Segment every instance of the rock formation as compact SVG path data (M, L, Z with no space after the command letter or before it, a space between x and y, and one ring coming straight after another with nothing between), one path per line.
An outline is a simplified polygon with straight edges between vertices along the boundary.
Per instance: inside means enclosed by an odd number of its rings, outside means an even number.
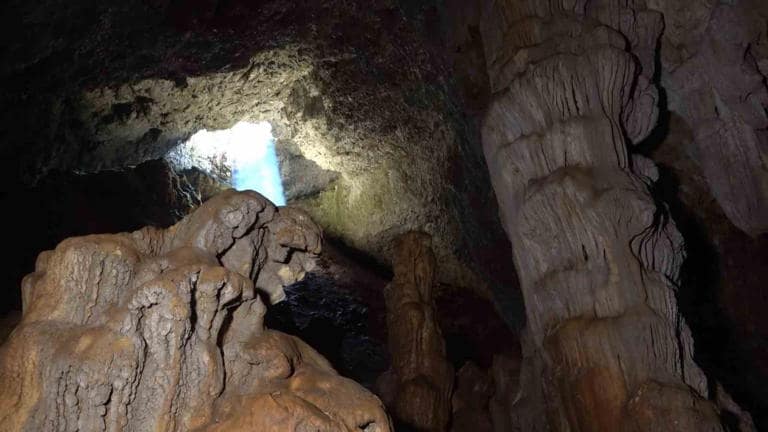
M385 290L388 336L392 367L381 379L383 397L399 420L418 431L441 432L447 430L451 416L451 397L454 378L453 368L445 357L445 344L436 319L434 307L435 259L431 249L431 239L429 235L418 232L409 232L399 237L395 243L394 280Z
M442 282L477 290L490 298L488 287L500 272L476 271L470 254L480 252L502 232L479 146L474 146L457 104L452 100L445 69L426 41L418 17L407 16L397 0L329 0L297 3L292 0L242 0L182 2L138 0L74 0L64 5L55 0L13 1L0 4L0 45L5 47L0 68L0 105L15 107L0 114L0 183L13 190L19 179L37 180L51 169L91 172L135 165L148 159L159 158L200 129L217 130L230 128L239 121L268 121L272 124L287 196L309 213L325 232L389 265L392 238L411 229L431 233L439 261L438 277ZM415 4L406 11L415 14L423 6Z
M24 279L23 288L24 318L0 351L0 421L6 431L323 431L390 431L389 421L378 399L353 382L337 375L329 363L299 339L263 328L266 303L280 300L283 286L300 278L322 248L320 230L304 213L288 208L277 208L257 193L229 191L214 197L182 221L168 229L145 228L132 233L71 238L39 256L35 272Z
M661 14L644 8L643 2L597 1L548 2L515 0L486 3L480 23L494 97L483 127L483 144L506 231L512 243L528 315L521 380L522 395L515 409L519 430L592 431L722 430L717 406L710 402L709 383L693 360L693 339L677 308L675 293L683 257L682 238L665 211L648 192L658 175L652 161L633 154L630 147L646 138L656 125L658 94L652 82L655 71L654 56L663 23Z
M489 410L494 432L519 431L520 420L514 415L521 410L519 404L520 388L520 363L519 359L506 356L500 355L494 357L492 366L490 372L494 386L494 392L489 402Z
M6 236L6 246L13 249L13 253L5 254L5 270L0 273L0 286L6 287L0 294L6 296L6 301L0 301L0 315L10 309L21 312L21 305L19 287L24 276L33 271L36 258L40 251L52 249L65 238L95 233L109 233L133 231L145 226L168 227L177 222L200 204L193 186L180 176L163 160L151 160L128 169L103 171L90 174L66 172L51 172L43 178L32 188L19 188L0 194L0 207L8 209L15 208L26 211L5 212L3 222L8 226L29 228L9 230Z
M668 91L670 110L680 114L693 129L694 145L688 156L695 160L702 171L712 194L733 224L752 237L768 231L768 173L765 162L768 157L768 35L765 28L768 17L768 3L757 0L747 0L738 2L688 1L652 1L653 7L663 12L668 30L661 45L662 83Z
M452 413L451 432L489 432L494 431L489 410L489 401L494 392L493 379L487 372L482 370L472 362L468 362L456 373L456 388L452 397ZM496 428L499 431L504 430Z

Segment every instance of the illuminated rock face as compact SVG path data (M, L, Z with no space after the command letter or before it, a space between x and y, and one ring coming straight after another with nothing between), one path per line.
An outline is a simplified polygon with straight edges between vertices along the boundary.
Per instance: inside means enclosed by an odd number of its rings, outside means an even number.
M301 278L321 249L321 232L304 213L288 208L278 209L257 193L227 191L213 198L188 217L166 230L146 228L132 233L71 238L39 256L36 271L23 281L24 317L0 352L0 422L6 431L338 431L390 432L389 421L378 399L353 382L337 375L327 361L299 339L264 328L265 301L279 301L283 286Z
M484 122L483 144L506 231L512 242L528 320L521 379L522 392L510 415L521 430L588 431L722 431L718 410L709 400L708 381L693 360L693 339L677 308L675 293L683 255L682 239L673 222L648 193L658 176L654 163L631 152L630 147L642 141L654 128L657 117L657 92L651 81L654 74L654 53L662 28L662 16L631 1L553 2L514 0L487 3L481 25L494 98ZM748 419L741 425L748 430Z

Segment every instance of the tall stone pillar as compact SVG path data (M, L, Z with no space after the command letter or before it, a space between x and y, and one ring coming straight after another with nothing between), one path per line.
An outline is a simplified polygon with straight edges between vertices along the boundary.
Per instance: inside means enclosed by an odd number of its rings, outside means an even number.
M392 359L392 369L383 377L390 396L385 398L397 417L418 431L438 432L447 431L451 416L451 399L454 377L454 371L445 354L445 343L437 322L434 304L435 271L436 263L431 247L431 238L427 233L409 232L396 239L394 259L394 279L385 292L389 346Z
M483 145L506 232L511 241L525 301L527 320L525 354L516 422L525 431L722 431L718 411L708 400L707 379L692 360L693 338L678 311L675 294L679 268L684 257L681 237L670 217L648 192L658 177L653 162L632 154L631 147L649 135L657 121L657 92L652 82L656 45L663 26L661 14L645 9L642 1L595 0L486 0L480 25L494 97L483 124Z

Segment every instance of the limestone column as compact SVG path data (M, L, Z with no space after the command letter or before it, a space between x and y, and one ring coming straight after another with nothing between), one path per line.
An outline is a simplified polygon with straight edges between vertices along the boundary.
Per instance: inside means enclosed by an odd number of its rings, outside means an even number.
M483 145L506 232L511 241L525 301L527 322L521 392L513 418L523 431L722 431L717 409L708 401L707 379L692 360L693 338L677 309L675 294L678 272L684 256L681 237L670 217L648 192L658 176L652 161L633 155L630 148L651 133L657 118L657 94L652 82L656 44L663 26L661 14L645 9L642 1L598 0L491 0L484 2L481 29L494 96L483 125Z
M447 430L451 416L451 397L455 372L445 356L445 344L436 319L434 303L435 272L436 262L431 246L431 238L427 233L409 232L399 237L395 242L394 266L394 280L386 287L385 296L387 312L388 342L392 359L392 369L385 375L389 404L398 418L419 431L440 432Z

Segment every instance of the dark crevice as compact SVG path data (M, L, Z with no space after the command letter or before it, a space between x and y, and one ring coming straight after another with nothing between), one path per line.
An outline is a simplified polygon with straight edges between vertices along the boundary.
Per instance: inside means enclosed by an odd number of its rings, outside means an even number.
M686 258L681 267L676 296L680 313L691 331L694 341L694 360L707 377L710 397L713 401L717 394L717 384L721 383L739 406L751 414L758 429L768 428L768 400L763 397L766 390L756 390L755 378L761 374L736 337L734 324L723 308L723 275L720 256L711 236L711 229L697 212L704 210L689 208L681 198L681 180L674 168L655 160L659 174L658 180L649 186L649 191L657 206L656 224L671 216L684 240ZM670 136L672 114L668 108L667 92L660 84L661 61L659 44L656 51L656 71L654 79L659 95L659 113L657 126L649 136L632 148L632 152L652 159ZM738 419L736 413L723 412L722 421L726 430L737 430ZM682 144L673 142L665 145L677 145Z
M707 376L710 396L715 396L717 382L721 383L738 404L752 414L758 427L768 427L768 407L765 400L760 401L760 395L754 393L754 380L759 374L734 335L734 324L721 306L725 301L721 298L723 276L718 252L708 234L707 227L698 219L697 215L679 199L680 182L673 170L666 166L659 165L659 179L653 186L652 195L667 207L685 241L686 258L680 270L680 279L677 295L679 309L693 335L695 351L694 360Z

